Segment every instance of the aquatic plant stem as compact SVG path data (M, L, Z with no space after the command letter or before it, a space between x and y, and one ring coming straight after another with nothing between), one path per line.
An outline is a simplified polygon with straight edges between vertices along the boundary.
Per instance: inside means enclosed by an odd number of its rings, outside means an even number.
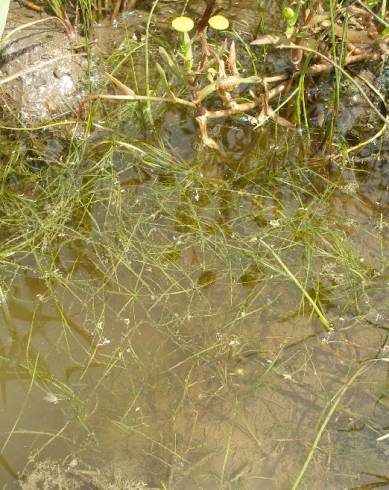
M323 433L334 413L342 398L349 388L359 376L361 376L371 365L371 360L369 364L365 364L359 368L343 387L338 390L338 391L328 404L328 410L321 425L314 441L306 459L291 489L292 490L297 490L306 471L312 459L320 440Z
M226 448L222 466L220 479L219 490L223 490L223 488L225 488L224 484L225 474L230 453L232 444L232 439L235 426L235 423L237 412L238 399L236 397L234 405L233 412L233 413L231 421L229 434L228 436Z
M269 250L278 263L279 263L286 274L296 285L300 290L311 305L314 310L319 318L319 319L327 331L331 331L331 325L322 312L314 300L309 294L297 278L290 270L277 253L264 241L260 238L260 243L268 250Z
M152 18L155 10L158 4L159 0L155 0L153 4L148 17L146 26L145 43L145 74L146 92L146 96L150 97L151 93L150 84L149 57L149 45L150 27ZM146 106L146 114L149 121L153 126L153 120L151 108L151 101L147 99Z
M192 108L196 108L196 106L193 102L182 99L175 97L174 99L169 97L150 96L132 95L117 95L101 94L99 95L93 95L88 98L88 100L104 99L108 100L138 101L146 101L147 103L156 102L165 102L177 104Z
M0 456L2 456L9 442L12 437L21 418L27 405L32 389L35 383L35 378L37 371L37 367L39 359L39 355L37 355L35 361L34 367L31 373L31 378L29 386L26 394L22 404L20 408L19 412L11 429L8 433L7 437L2 446L0 450Z

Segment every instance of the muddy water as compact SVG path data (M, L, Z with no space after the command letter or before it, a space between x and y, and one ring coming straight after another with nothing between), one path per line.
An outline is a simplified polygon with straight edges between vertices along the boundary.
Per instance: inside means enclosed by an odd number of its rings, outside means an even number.
M163 115L159 136L173 145L169 168L159 164L167 159L161 153L137 159L117 146L110 161L112 174L102 174L92 181L90 170L60 164L54 181L67 180L67 193L80 186L86 194L72 210L57 239L44 241L31 253L23 248L11 258L4 255L0 341L1 383L1 440L0 481L5 488L18 488L17 473L28 475L36 462L51 460L61 464L74 488L127 488L124 482L146 482L151 488L188 489L291 489L322 427L323 432L299 488L348 489L371 483L387 484L389 440L376 441L389 431L387 360L365 362L388 355L388 211L387 148L367 164L337 165L321 158L306 144L306 135L271 127L255 131L235 119L212 128L223 145L221 154L196 150L197 133L191 118L171 111ZM263 244L270 244L315 299L335 329L327 332L294 282ZM66 162L66 146L45 137L46 153L50 150L53 161ZM55 227L55 201L43 212L36 203L37 214ZM33 201L27 185L8 181L11 191ZM54 464L45 469L45 478L53 481L59 470ZM355 373L360 373L340 399L336 398ZM129 124L123 124L122 135L132 142ZM335 401L339 402L334 414L328 414Z

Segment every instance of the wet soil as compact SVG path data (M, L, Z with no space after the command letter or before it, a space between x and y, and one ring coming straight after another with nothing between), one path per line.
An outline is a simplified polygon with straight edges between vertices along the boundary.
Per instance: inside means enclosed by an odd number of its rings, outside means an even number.
M114 28L107 20L96 26L90 39L91 49L88 56L85 50L86 39L79 37L72 39L67 35L61 22L53 19L23 29L15 33L2 51L0 61L0 97L3 119L19 121L26 125L35 125L49 122L56 118L73 116L77 115L79 104L92 89L96 89L104 78L104 67L103 56L115 49L127 38L132 36L136 30L141 31L146 19L145 12L133 11L122 16ZM5 36L15 28L44 18L48 15L33 12L15 2L11 5Z
M47 122L54 117L69 115L83 96L81 82L85 81L85 77L87 64L84 55L75 53L72 49L71 42L63 30L62 25L56 20L50 20L46 22L34 25L15 33L1 53L1 79L0 93L3 118L19 120L26 124ZM15 28L41 18L40 16L20 6L15 1L11 8L5 34Z

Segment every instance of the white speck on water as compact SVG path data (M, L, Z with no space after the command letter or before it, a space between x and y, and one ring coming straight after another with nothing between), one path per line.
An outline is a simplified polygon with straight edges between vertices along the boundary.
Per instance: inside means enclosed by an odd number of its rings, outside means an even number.
M240 344L240 342L236 339L234 339L229 342L229 346L234 347L239 346Z
M103 337L97 345L99 347L100 347L110 344L111 342L108 338L104 337Z
M50 392L49 392L44 396L44 400L50 403L57 404L59 401L58 397L52 393Z

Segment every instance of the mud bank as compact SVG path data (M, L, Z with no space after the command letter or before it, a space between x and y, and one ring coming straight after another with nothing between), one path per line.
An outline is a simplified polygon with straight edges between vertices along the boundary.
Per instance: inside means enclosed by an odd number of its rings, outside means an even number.
M5 35L9 34L14 29L39 21L14 33L1 53L0 62L0 105L3 119L19 121L25 124L36 124L48 122L55 118L68 116L77 111L79 103L85 96L90 86L97 86L104 76L104 64L101 56L121 43L123 36L128 36L144 24L145 12L132 11L121 19L120 24L114 29L108 22L96 26L89 41L90 49L86 54L86 40L81 37L69 39L61 22L57 19L31 11L14 3L11 8Z

